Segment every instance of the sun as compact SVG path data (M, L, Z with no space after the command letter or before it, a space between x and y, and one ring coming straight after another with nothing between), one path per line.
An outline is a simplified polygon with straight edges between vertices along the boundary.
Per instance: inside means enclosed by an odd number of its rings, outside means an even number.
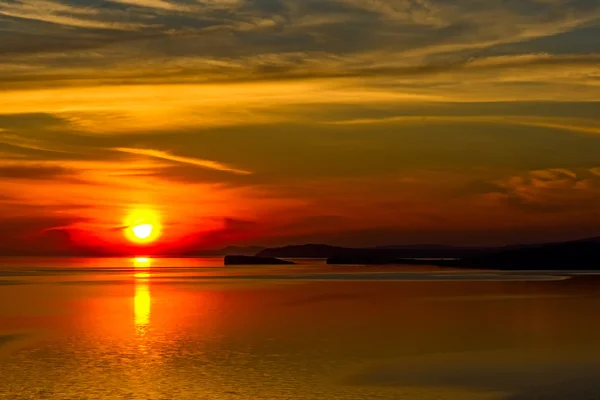
M127 239L132 242L139 244L148 244L154 242L160 237L161 229L160 219L158 213L150 209L136 209L131 211L130 211L124 221L125 225L124 233Z
M134 226L130 229L132 229L133 235L137 238L141 240L145 240L149 238L152 234L154 228L153 225L149 224L141 224L139 225Z

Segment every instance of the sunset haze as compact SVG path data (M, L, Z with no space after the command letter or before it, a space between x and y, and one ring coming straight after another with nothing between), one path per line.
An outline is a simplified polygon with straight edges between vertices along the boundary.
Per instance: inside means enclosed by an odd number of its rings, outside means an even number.
M275 245L315 243L355 246L427 243L482 246L566 240L600 235L600 2L589 0L454 1L418 0L2 0L0 10L0 251L13 254L29 251L72 254L79 252L174 253L236 245ZM127 233L138 225L149 240L131 240Z

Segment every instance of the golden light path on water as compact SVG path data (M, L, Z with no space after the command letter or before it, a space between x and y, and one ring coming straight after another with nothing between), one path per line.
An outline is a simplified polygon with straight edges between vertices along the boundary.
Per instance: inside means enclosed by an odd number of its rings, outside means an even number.
M134 275L135 283L134 306L134 320L136 329L140 334L145 335L145 330L150 322L151 306L151 297L148 279L149 279L150 275L148 271L152 262L152 258L142 257L137 257L132 260L135 271Z

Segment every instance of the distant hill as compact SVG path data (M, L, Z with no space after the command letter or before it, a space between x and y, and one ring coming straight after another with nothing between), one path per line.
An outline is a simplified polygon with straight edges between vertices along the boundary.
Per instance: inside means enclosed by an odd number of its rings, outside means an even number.
M207 250L203 250L189 251L184 254L186 256L193 256L197 257L208 256L225 256L232 255L249 256L253 256L260 252L266 248L259 246L229 246L221 249Z
M327 258L348 250L348 248L319 244L305 244L303 245L291 245L282 247L270 248L264 249L256 254L257 256L264 257L304 258Z
M224 265L228 266L233 265L292 265L296 263L286 260L282 260L277 258L267 257L249 256L233 255L229 255L224 257Z
M391 245L377 246L373 248L380 249L400 249L405 250L409 249L418 250L453 250L470 249L470 247L465 247L445 245L429 244L419 244L415 245Z
M265 249L256 254L257 256L287 258L327 258L339 256L357 256L366 257L371 256L388 258L392 257L401 258L457 258L489 250L484 248L466 248L459 247L430 245L386 246L370 248L351 248L318 244L306 244L304 245L296 245Z

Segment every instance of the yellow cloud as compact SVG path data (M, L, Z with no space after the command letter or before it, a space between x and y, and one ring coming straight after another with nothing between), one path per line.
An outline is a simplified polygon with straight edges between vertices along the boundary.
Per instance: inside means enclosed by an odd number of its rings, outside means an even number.
M282 121L282 116L274 112L278 107L308 104L356 104L402 102L442 101L443 97L387 90L366 90L344 81L313 80L309 81L265 82L213 85L185 84L106 86L26 90L0 92L0 114L49 113L67 119L85 131L93 133L115 133L125 131L154 131L168 128L217 126L277 122Z
M570 131L571 132L589 134L600 134L600 121L588 119L564 118L517 116L414 116L396 116L398 117L355 119L331 122L329 124L342 125L362 125L375 124L398 123L417 123L421 124L434 123L500 123L520 125L540 127Z
M143 7L165 10L174 11L185 11L191 8L177 4L176 4L162 0L109 0L109 1L122 4Z
M174 155L164 151L149 149L125 148L113 148L113 150L131 154L147 156L171 161L199 166L204 168L244 175L252 174L251 172L233 168L221 163L214 161Z

